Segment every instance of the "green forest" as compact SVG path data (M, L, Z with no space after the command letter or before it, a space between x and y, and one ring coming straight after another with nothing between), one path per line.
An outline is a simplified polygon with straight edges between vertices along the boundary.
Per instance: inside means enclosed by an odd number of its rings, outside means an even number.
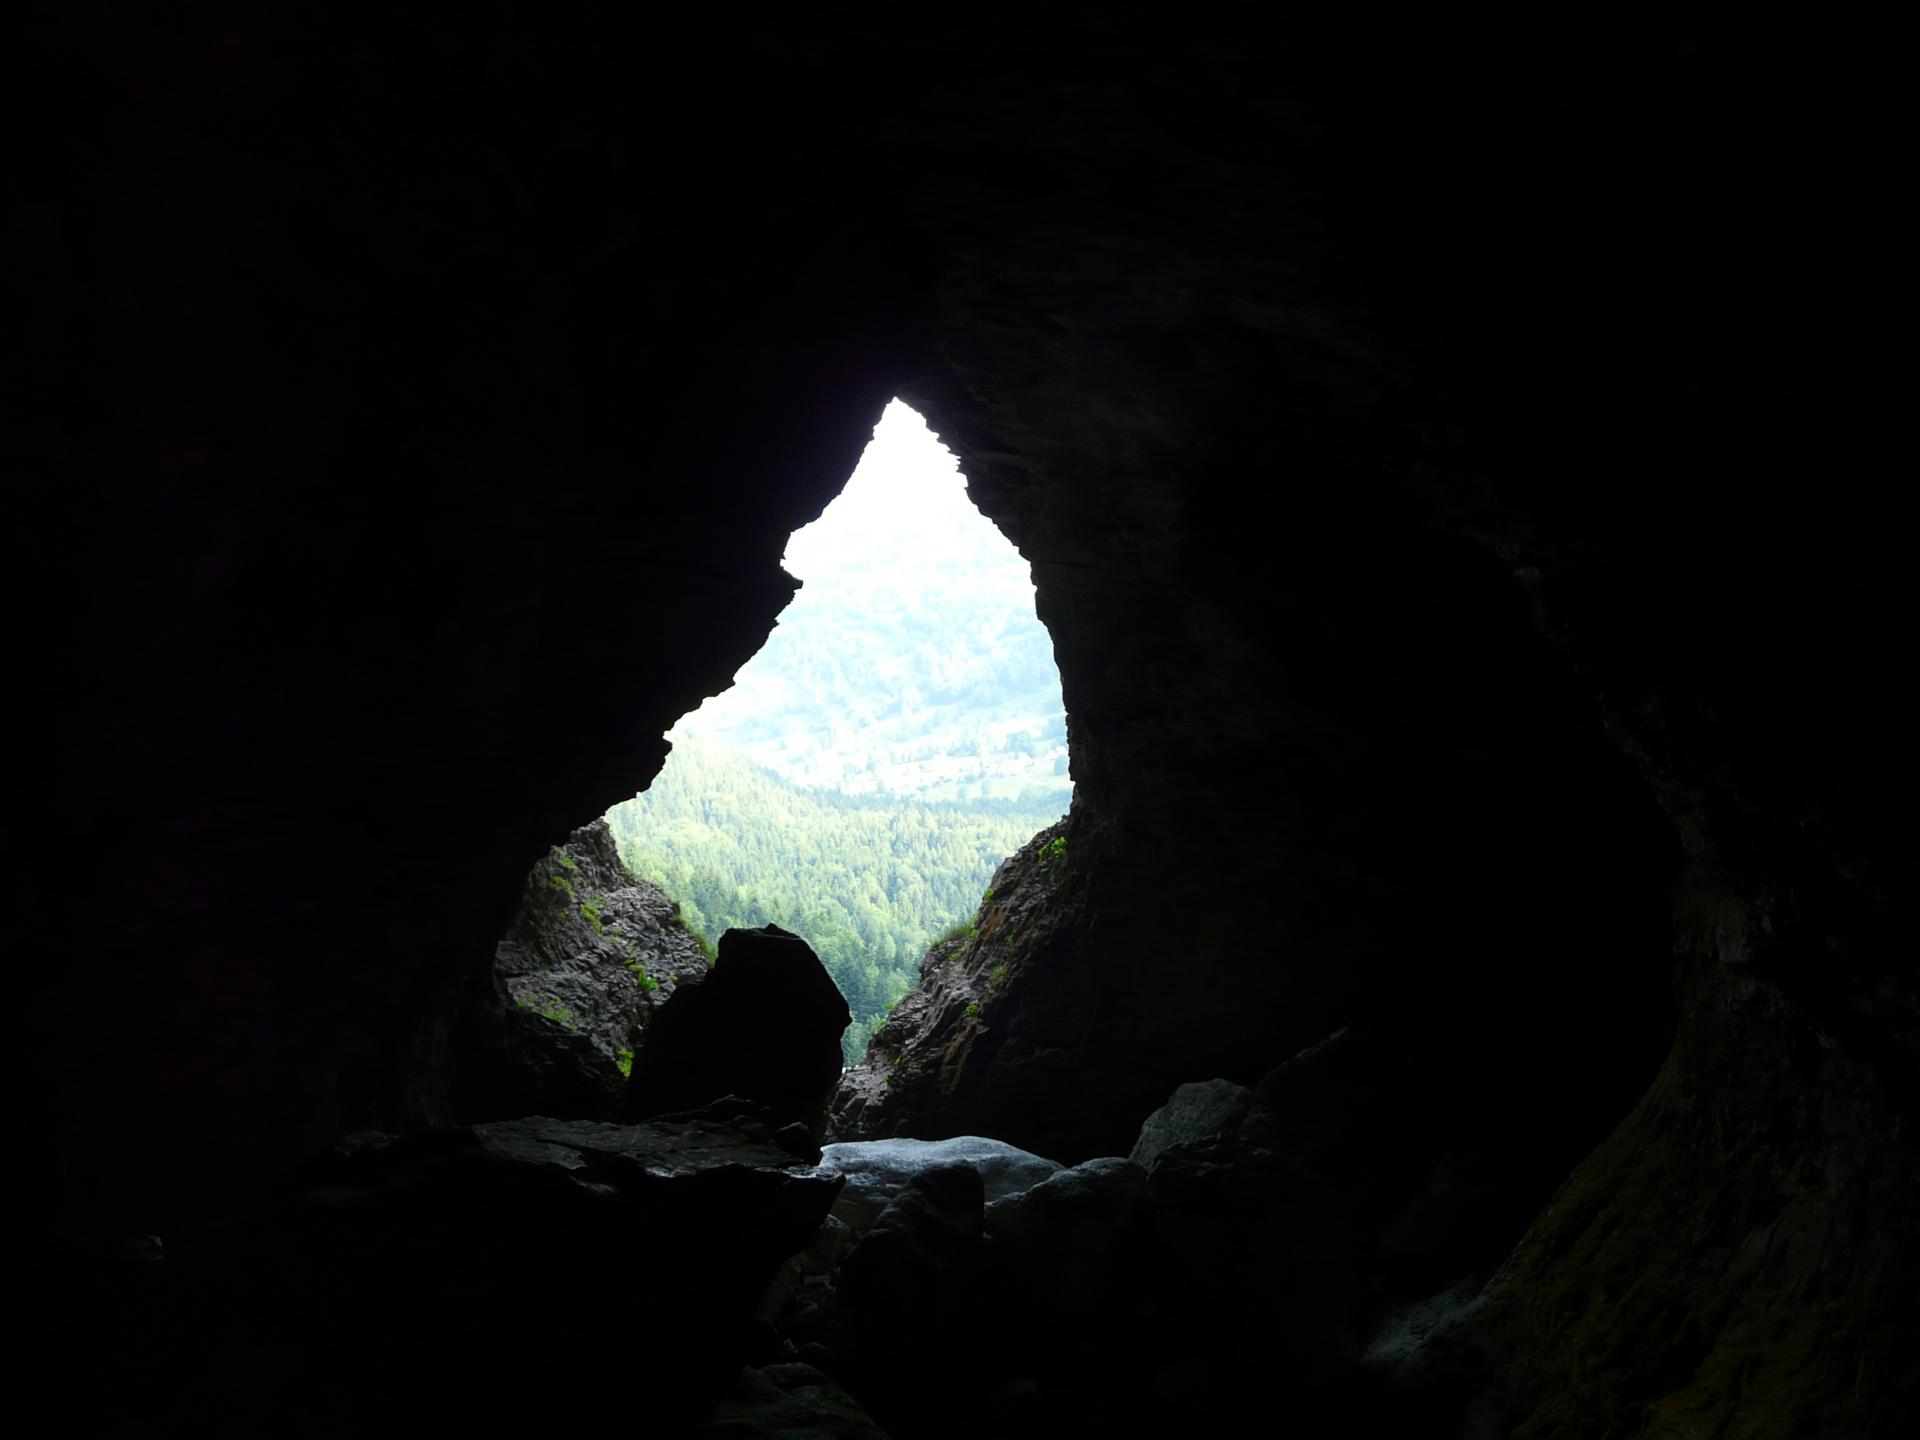
M972 916L999 862L1065 811L1065 796L939 802L801 788L734 752L683 736L648 792L611 810L607 817L628 867L679 901L688 927L713 942L726 928L777 924L806 938L848 999L855 1020L842 1043L849 1064L858 1062L873 1029L908 988L930 939Z

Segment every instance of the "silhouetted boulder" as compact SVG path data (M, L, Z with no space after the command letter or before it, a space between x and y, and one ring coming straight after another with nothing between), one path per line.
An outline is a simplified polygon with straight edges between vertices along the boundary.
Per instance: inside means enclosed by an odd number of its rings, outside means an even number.
M627 1099L627 1115L636 1120L700 1106L725 1096L743 1096L771 1109L779 1124L799 1123L818 1136L826 1097L842 1070L841 1036L852 1017L847 1003L804 939L770 924L758 930L731 929L722 935L715 964L706 978L684 985L659 1011L635 1059Z

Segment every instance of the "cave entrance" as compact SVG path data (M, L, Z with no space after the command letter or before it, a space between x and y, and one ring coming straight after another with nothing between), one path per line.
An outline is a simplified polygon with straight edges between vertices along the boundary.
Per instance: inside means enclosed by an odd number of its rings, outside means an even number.
M683 718L667 735L675 749L648 790L606 816L625 865L678 901L689 930L712 942L727 928L777 924L807 939L844 993L855 1018L842 1045L849 1065L858 1061L873 1030L909 987L929 942L970 923L999 861L1065 812L1070 799L1065 716L1050 637L1037 618L1029 565L967 496L957 462L910 407L895 399L843 491L817 520L793 533L782 563L802 584L762 649L739 670L732 687Z

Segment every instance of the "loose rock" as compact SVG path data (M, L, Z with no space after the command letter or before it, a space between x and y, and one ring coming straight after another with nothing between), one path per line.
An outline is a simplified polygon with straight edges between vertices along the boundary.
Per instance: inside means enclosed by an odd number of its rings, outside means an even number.
M1063 1168L1057 1163L1000 1141L978 1136L963 1136L939 1141L899 1139L842 1142L823 1147L822 1169L844 1176L847 1181L833 1212L857 1232L864 1232L915 1175L944 1166L965 1165L977 1172L983 1185L984 1201L992 1203L1013 1197L1058 1174Z
M1175 1145L1188 1144L1236 1133L1256 1102L1253 1091L1223 1079L1181 1085L1166 1104L1147 1118L1129 1157L1137 1164L1150 1170L1161 1154Z

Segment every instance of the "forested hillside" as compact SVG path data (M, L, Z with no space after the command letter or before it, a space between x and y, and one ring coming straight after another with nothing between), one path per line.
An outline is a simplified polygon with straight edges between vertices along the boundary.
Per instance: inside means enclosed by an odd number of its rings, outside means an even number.
M648 792L611 810L607 817L628 866L678 900L689 927L713 941L725 928L776 923L805 937L845 993L856 1019L844 1043L850 1064L862 1054L871 1030L906 990L930 938L971 917L999 861L1065 812L1066 800L928 801L800 788L734 752L684 737Z

